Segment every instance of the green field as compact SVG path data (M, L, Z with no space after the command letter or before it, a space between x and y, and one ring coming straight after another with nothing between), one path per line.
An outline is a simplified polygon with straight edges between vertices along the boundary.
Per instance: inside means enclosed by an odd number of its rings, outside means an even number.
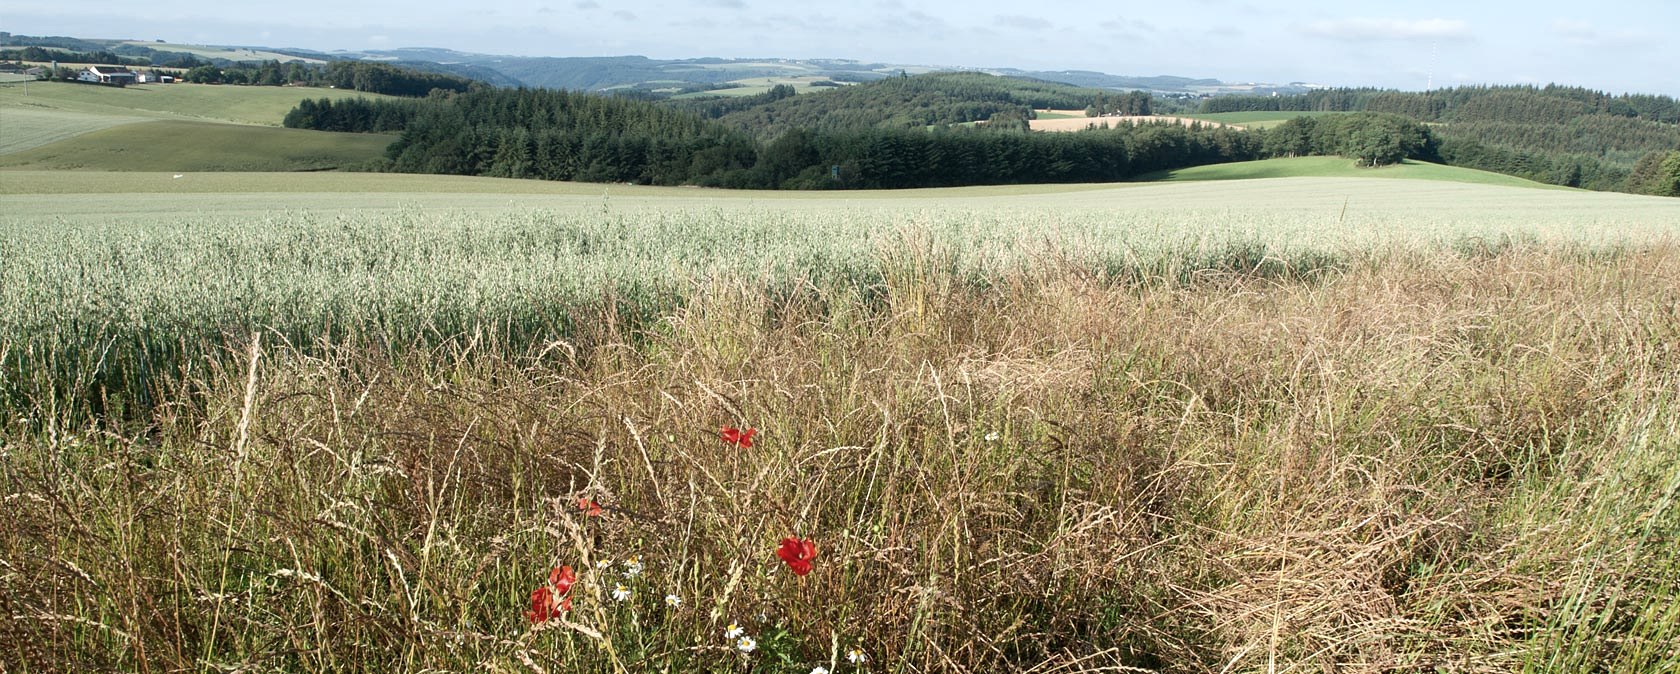
M1192 182L1297 177L1333 177L1426 180L1557 190L1569 188L1544 184L1493 172L1407 160L1403 164L1373 168L1359 167L1351 160L1338 157L1296 157L1200 166L1144 176L1143 181Z
M1433 180L1341 177L843 193L732 192L403 175L0 171L0 389L0 530L1 588L14 618L0 656L23 670L259 670L852 671L842 654L855 650L886 671L1013 671L1049 663L1068 671L1389 670L1440 661L1461 672L1670 671L1680 666L1680 557L1671 543L1680 532L1680 362L1672 357L1680 200ZM566 616L533 625L531 592L559 565L578 568ZM794 576L772 551L784 537L809 537L818 551L809 576ZM728 442L725 427L756 428L753 447ZM755 640L751 654L722 634L733 623Z
M812 87L811 83L830 79L822 76L783 76L752 78L731 81L732 87L728 88L686 93L672 96L677 99L722 96L733 97L755 95L765 93L775 86L784 84L793 86L798 94L811 93L831 90L833 87Z
M1198 167L1135 183L854 191L743 191L315 170L350 167L379 156L391 137L292 130L253 123L291 103L255 87L150 91L31 87L29 98L0 86L0 610L0 670L101 671L872 672L1604 672L1680 672L1680 319L1680 199L1542 187L1506 176L1420 163L1364 170L1341 158L1298 158Z
M1656 236L1668 231L1680 215L1680 203L1662 198L1440 180L1389 179L1386 172L1414 167L1370 171L1360 168L1347 177L1298 177L1263 180L1064 185L1030 185L849 192L745 191L569 183L469 177L385 174L194 173L175 180L170 173L117 173L8 170L0 173L0 221L22 227L35 218L50 217L90 223L157 218L183 208L204 217L241 217L273 210L304 210L320 214L396 211L515 213L533 210L567 213L656 211L668 214L777 214L826 220L851 214L884 213L895 219L938 212L1015 214L1027 219L1054 212L1070 237L1087 225L1134 242L1149 232L1191 237L1233 233L1283 245L1310 239L1334 244L1442 240L1463 236L1529 235L1554 240L1599 241Z
M29 83L27 98L21 84L0 86L0 117L16 109L48 110L123 117L146 116L193 119L279 127L285 114L304 99L386 98L380 95L344 90L304 87L266 87L196 84L141 85L117 88L57 82Z
M394 136L327 132L190 121L155 120L95 130L46 145L0 155L0 169L124 171L315 171L351 169L381 157Z
M169 52L183 52L207 59L225 59L235 61L278 61L283 63L294 61L317 64L326 63L321 59L305 58L256 48L209 46L153 42L136 40L122 43Z
M154 119L148 116L105 114L71 111L49 105L35 106L26 101L0 107L0 159L9 154L56 142L109 127Z
M355 92L324 89L273 87L244 87L180 84L112 88L64 83L31 83L26 93L21 84L0 87L0 169L157 171L311 171L354 167L380 157L394 137L386 136L318 132L279 128L280 119L303 98L348 98L362 95Z
M1293 118L1329 115L1344 114L1339 112L1309 111L1255 111L1248 112L1214 113L1178 115L1186 118L1206 120L1242 126L1246 128L1270 128Z

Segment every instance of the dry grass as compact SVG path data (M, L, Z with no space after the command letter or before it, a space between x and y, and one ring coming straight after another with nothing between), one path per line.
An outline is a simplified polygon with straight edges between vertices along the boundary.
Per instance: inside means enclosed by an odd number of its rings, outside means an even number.
M293 346L262 336L172 387L143 427L38 430L13 424L0 451L0 660L13 670L808 671L817 664L851 672L841 653L859 644L877 671L1263 671L1650 672L1680 668L1680 451L1680 252L1670 248L1597 252L1556 247L1467 253L1394 249L1351 260L1332 275L1304 281L1207 272L1185 283L1107 279L1073 253L1048 254L984 285L957 281L946 251L911 234L879 252L879 294L812 284L791 293L724 281L694 291L686 307L638 333L605 312L570 342L513 346L468 333L424 353L384 353L356 343ZM565 563L584 570L567 623L532 630L520 614L550 566ZM818 541L817 571L801 579L781 571L770 550L793 532ZM628 603L606 596L620 578L593 565L633 554L647 563ZM750 658L732 652L720 632L737 620L760 642ZM718 441L721 425L755 425L760 442L747 450ZM600 519L577 513L579 495L609 506Z

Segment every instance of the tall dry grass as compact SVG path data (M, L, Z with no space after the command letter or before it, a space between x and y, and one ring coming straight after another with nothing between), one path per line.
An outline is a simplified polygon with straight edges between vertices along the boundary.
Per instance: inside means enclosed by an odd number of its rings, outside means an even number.
M954 277L948 251L926 237L881 247L879 293L812 285L794 292L726 282L695 290L684 307L645 330L600 313L572 341L516 346L465 333L425 353L381 353L357 343L290 344L261 334L162 392L149 424L116 428L10 427L0 464L0 658L10 671L809 671L816 665L852 672L844 653L861 647L870 671L1259 671L1649 672L1680 670L1680 250L1596 251L1516 246L1489 252L1385 249L1308 279L1214 271L1117 280L1071 251L1045 252L1015 272L977 283ZM559 563L581 570L567 620L533 629L522 616L531 590ZM812 537L822 549L811 576L788 575L770 551L789 534ZM739 449L717 438L723 425L760 428L755 446ZM733 621L758 640L744 657L721 634ZM579 512L580 496L608 506L601 518ZM640 577L621 575L630 554L646 564ZM620 603L607 594L621 583L635 595Z

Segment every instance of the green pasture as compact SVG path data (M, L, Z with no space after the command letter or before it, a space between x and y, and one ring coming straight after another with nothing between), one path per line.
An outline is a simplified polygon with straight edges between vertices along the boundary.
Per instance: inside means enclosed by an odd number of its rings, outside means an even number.
M1239 125L1249 128L1270 128L1297 117L1309 117L1344 114L1340 112L1310 111L1253 111L1249 112L1213 113L1178 115L1182 117L1212 121L1228 124Z
M50 144L90 132L114 126L153 119L152 117L81 112L58 109L50 105L31 106L32 101L19 100L9 105L0 104L0 157L32 148Z
M393 136L328 132L183 120L154 120L93 130L47 144L0 155L0 168L118 171L316 171L352 168L381 157L386 147L394 140Z
M304 99L384 98L380 95L346 90L305 87L263 87L180 83L139 85L120 88L58 82L29 83L26 97L22 84L0 86L0 116L8 117L13 109L31 109L123 117L148 116L183 118L256 125L279 126L286 113Z

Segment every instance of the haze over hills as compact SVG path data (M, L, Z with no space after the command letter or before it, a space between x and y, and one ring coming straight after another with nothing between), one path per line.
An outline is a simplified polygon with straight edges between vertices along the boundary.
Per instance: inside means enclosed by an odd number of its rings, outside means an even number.
M0 32L0 46L38 45L86 50L105 50L120 56L149 56L161 53L188 54L214 62L243 62L296 59L310 61L352 60L375 61L474 78L498 86L521 86L594 91L618 89L633 89L694 92L725 89L744 80L829 80L837 82L864 82L894 75L959 70L1044 80L1087 87L1149 91L1156 94L1301 93L1314 87L1300 83L1228 83L1215 78L1167 75L1145 76L1118 75L1088 70L1032 70L1004 67L978 67L971 64L920 64L877 62L838 58L809 59L787 58L720 58L656 59L635 55L588 57L534 57L485 54L430 47L330 51L251 45L198 45L136 40L14 36Z

